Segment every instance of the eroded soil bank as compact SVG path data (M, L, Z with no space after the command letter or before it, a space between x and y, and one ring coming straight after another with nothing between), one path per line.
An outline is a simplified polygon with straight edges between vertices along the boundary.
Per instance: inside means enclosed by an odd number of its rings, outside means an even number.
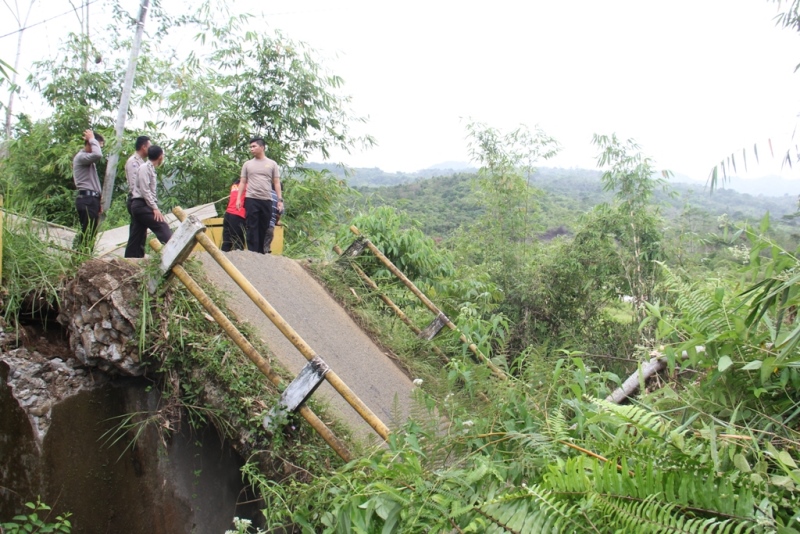
M138 358L135 336L139 266L114 261L89 263L68 286L60 306L59 324L34 324L19 330L0 329L0 523L24 511L24 503L40 499L53 507L53 514L71 512L74 533L220 533L231 527L232 518L258 516L256 506L236 504L249 501L239 470L244 460L211 428L192 430L186 422L186 414L163 399Z

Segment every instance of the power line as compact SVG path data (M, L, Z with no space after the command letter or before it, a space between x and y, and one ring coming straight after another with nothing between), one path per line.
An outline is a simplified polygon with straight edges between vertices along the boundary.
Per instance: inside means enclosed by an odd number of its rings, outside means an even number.
M70 10L55 16L16 30L6 34L0 35L0 39L16 34L30 28L46 23L62 16L67 15L74 12L76 10L72 9ZM90 5L100 0L90 0L86 5Z

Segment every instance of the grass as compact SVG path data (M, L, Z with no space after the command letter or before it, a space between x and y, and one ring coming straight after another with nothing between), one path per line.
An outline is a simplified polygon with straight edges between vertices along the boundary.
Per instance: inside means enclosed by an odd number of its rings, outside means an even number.
M13 220L5 217L2 235L3 261L2 269L4 320L15 325L21 313L37 316L46 315L49 309L58 306L62 284L75 274L83 257L70 250L66 250L43 240L38 235L38 224L21 216Z
M630 324L634 322L636 318L631 305L623 303L613 303L605 306L604 312L613 320L621 324Z

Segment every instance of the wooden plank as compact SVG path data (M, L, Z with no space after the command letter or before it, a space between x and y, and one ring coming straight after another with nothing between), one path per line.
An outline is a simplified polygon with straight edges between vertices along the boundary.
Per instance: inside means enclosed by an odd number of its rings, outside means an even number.
M161 260L159 267L163 275L169 274L174 266L183 262L192 251L196 243L196 235L205 230L205 225L198 219L194 215L189 215L173 234L169 241L163 246Z
M160 248L162 253L159 267L160 275L151 277L147 283L148 290L151 294L155 293L159 286L161 281L165 278L169 279L173 274L172 270L174 266L179 266L192 252L196 243L196 235L204 231L205 227L197 218L189 215L173 234L169 241Z
M341 256L339 260L351 259L356 257L361 254L366 246L366 240L363 236L359 236L345 251Z
M419 333L418 337L422 339L431 340L440 332L442 328L448 324L449 320L446 315L441 311L428 326L423 330Z
M326 373L330 370L327 364L317 355L306 364L296 378L291 382L282 395L279 402L263 419L263 425L266 430L273 432L285 421L286 415L299 409L320 385L324 379Z

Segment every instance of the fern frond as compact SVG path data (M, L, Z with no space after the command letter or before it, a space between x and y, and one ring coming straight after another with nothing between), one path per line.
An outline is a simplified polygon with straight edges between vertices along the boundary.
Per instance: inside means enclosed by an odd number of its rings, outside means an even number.
M731 307L727 306L722 293L717 294L695 284L687 284L671 271L665 267L665 284L667 289L676 296L674 307L683 317L682 323L691 326L695 333L699 333L708 338L717 337L732 330L734 322L731 311L735 306ZM709 295L714 293L714 299Z
M479 507L478 512L491 521L492 525L486 530L487 534L509 532L516 534L530 534L550 532L555 533L568 532L589 532L588 527L576 521L580 516L578 505L564 499L559 499L549 491L538 486L534 486L505 494Z
M594 458L578 456L567 459L561 466L551 466L544 478L545 487L556 493L563 494L591 496L595 494L640 500L656 495L665 505L689 507L708 516L733 516L750 519L757 517L756 497L748 482L743 482L735 485L729 478L715 476L705 472L676 469L660 469L653 462L642 462L632 466L627 460L602 462Z
M600 399L591 398L590 402L605 412L610 412L632 425L638 430L643 433L654 434L662 438L666 438L672 429L672 423L661 415L654 412L635 405L620 405Z
M542 430L543 434L555 441L570 440L569 424L565 415L562 407L550 413L546 420L546 424Z
M630 533L676 533L709 534L749 533L755 531L757 526L754 522L746 520L729 519L719 520L712 518L697 517L682 511L677 505L665 503L658 500L656 495L641 501L635 500L626 500L598 495L596 499L598 510L611 527L615 527L619 531Z

